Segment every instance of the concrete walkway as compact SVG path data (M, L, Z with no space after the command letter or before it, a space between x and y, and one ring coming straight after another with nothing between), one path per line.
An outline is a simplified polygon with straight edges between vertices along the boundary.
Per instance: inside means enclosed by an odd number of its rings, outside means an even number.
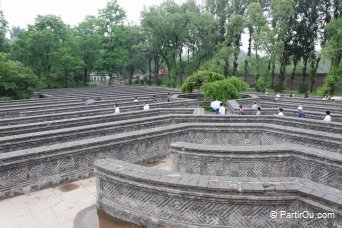
M137 227L131 224L126 224L120 221L114 221L98 212L95 207L96 199L96 191L95 178L90 178L61 186L50 188L20 196L7 199L0 202L0 228L71 228L76 227L88 228L83 224L88 224L90 228L121 227ZM147 167L170 170L170 158L153 163L147 164Z

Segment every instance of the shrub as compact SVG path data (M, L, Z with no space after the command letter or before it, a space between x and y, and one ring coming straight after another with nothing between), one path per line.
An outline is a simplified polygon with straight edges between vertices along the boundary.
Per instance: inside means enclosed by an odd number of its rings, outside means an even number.
M282 92L284 90L284 86L283 83L279 82L275 84L273 88L275 92Z
M317 94L323 96L330 94L330 95L334 94L336 87L341 81L342 69L342 64L339 64L339 66L333 67L326 78L323 86L317 90Z
M157 79L156 81L156 85L159 86L163 85L162 84L162 80L161 79Z
M224 76L218 73L210 71L199 71L194 74L188 77L184 82L182 86L182 92L190 93L195 89L200 89L202 85L202 84L222 80L225 78Z
M34 74L30 68L24 66L22 63L13 61L4 61L0 60L0 97L3 96L10 97L13 99L23 99L32 97L33 92L38 91L42 87L42 83L39 81L38 77Z
M201 88L205 97L208 97L213 100L219 100L223 102L227 101L229 99L235 99L239 98L240 95L238 89L227 79L224 80L216 81L215 82L203 84Z
M232 85L234 85L239 92L242 91L246 91L248 87L248 84L242 80L235 76L232 76L227 79Z
M261 76L257 79L255 90L258 92L264 92L262 93L266 92L266 88L268 87L269 83L269 73L268 71L264 71Z
M300 83L298 86L298 92L301 93L306 93L308 91L309 87L309 85L305 83Z

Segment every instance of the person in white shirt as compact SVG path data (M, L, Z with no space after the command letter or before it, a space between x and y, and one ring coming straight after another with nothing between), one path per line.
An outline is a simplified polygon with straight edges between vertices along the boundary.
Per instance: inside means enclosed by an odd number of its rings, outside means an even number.
M330 111L326 111L326 115L323 121L327 122L331 122L331 120Z
M261 115L261 109L258 105L256 115Z
M223 103L220 103L219 114L220 115L225 115L225 111L226 112L224 105L223 107Z
M117 114L121 113L120 112L120 110L118 104L114 104L113 107L115 109L114 113Z
M138 98L136 97L135 96L134 102L138 102Z
M256 110L258 107L258 105L256 101L255 100L253 106L252 104L252 109Z
M149 106L145 100L143 108L145 110L149 110Z
M283 109L281 108L279 108L279 112L278 115L280 116L284 116L283 111Z

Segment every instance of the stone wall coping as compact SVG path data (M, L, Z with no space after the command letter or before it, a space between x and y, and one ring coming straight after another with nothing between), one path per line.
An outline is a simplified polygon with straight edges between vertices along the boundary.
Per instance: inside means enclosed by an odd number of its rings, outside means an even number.
M142 114L144 114L148 113L144 110L133 110L135 111L123 112L125 113L115 114L114 116L114 113L98 115L90 116L83 116L75 118L63 119L46 121L37 123L29 123L13 125L4 126L0 126L0 131L3 130L20 127L33 126L39 126L41 125L45 126L50 124L54 124L71 122L84 120L85 121L92 119L105 119L109 117L113 118L115 116L127 116L132 115L136 118L137 117L133 115ZM150 116L156 113L166 112L170 113L177 112L184 112L186 111L193 112L194 108L154 108L156 109L151 109L148 111L149 115ZM19 118L12 118L19 120L23 118L25 119L29 119L31 117L21 117ZM0 118L0 122L1 124L1 120Z
M261 104L261 108L262 106L271 105L275 105L283 107L294 107L296 110L298 106L303 106L305 112L306 109L307 110L317 109L317 108L330 110L337 111L342 111L341 109L342 107L341 105L332 105L318 104L314 105L309 103L299 103L285 102L280 100L280 101L275 102L267 101L262 101Z
M264 145L260 146L256 145L250 146L242 146L220 145L213 145L201 144L182 142L171 143L171 153L182 154L191 154L196 156L207 157L228 157L237 158L241 156L245 158L247 156L252 157L254 156L259 158L260 156L265 157L273 156L278 158L291 156L296 157L303 155L329 161L336 162L340 165L342 170L342 157L340 153L331 152L327 151L319 150L313 148L309 148L294 144L277 144L276 146L272 145Z
M6 162L19 162L23 159L32 159L53 156L58 156L66 154L81 152L83 150L87 150L101 146L112 145L129 141L140 139L148 138L154 135L167 135L171 133L181 132L195 130L199 130L203 131L207 130L216 131L239 131L243 132L246 131L273 132L279 134L289 134L296 137L310 139L318 140L322 142L333 143L338 145L342 145L342 136L337 134L328 133L309 130L297 129L292 127L278 126L271 124L253 124L252 127L249 123L245 124L230 124L185 123L181 124L176 124L148 129L140 130L133 132L128 132L100 137L89 140L87 139L53 145L39 147L0 154L0 163L4 164Z
M166 192L192 196L200 194L202 198L210 197L238 200L247 199L263 200L262 197L267 198L272 201L289 199L293 199L305 200L306 196L314 199L318 198L335 207L337 213L342 214L342 191L331 187L300 178L288 177L264 178L213 176L181 173L156 169L150 169L137 165L113 159L95 160L95 173L98 178L118 179L127 184ZM287 192L287 196L283 195Z
M83 126L79 126L59 129L47 130L45 131L28 133L12 135L0 137L0 144L5 143L18 142L18 140L28 139L52 135L67 134L65 133L71 134L81 132L79 131L95 130L107 127L124 126L128 124L140 123L148 121L148 122L161 120L170 121L178 120L186 118L187 122L191 121L192 122L201 121L201 119L190 116L186 114L166 114L164 115L160 115L154 116L148 115L148 117L144 116L145 117L124 120L120 120L87 125ZM325 122L321 121L320 122L304 119L304 123L305 121L310 122L306 125L304 125L302 120L298 120L298 118L290 117L281 117L285 123L285 121L291 122L293 121L303 128L308 129L309 126L315 125L325 127ZM270 116L270 118L267 116L250 116L243 116L249 119L250 123L261 123L259 122L269 123L272 121L278 120L277 116ZM234 122L231 120L241 120L240 116L219 116L207 115L206 117L208 121L212 120L216 124L218 119L223 122L227 121ZM133 117L137 117L136 114L137 112L131 112L129 113L121 113L116 116L124 116L128 114L133 114ZM342 128L342 123L331 122L333 123L328 123L334 126ZM5 127L0 127L0 131L2 130L11 129L7 126ZM190 110L194 110L195 115L197 115L197 110L204 110L202 109L198 109L188 109ZM138 112L145 114L147 112L141 111ZM280 120L277 124L281 125L282 123ZM12 128L16 127L18 125L14 125ZM165 111L160 109L157 111Z
M0 101L0 105L10 105L14 104L14 105L18 104L37 103L42 103L57 102L62 101L62 102L75 100L76 101L87 98L89 99L102 98L100 99L107 98L111 98L122 97L133 98L137 96L144 96L163 95L167 95L168 92L173 94L175 93L179 94L182 92L178 91L168 91L162 90L152 91L148 91L148 93L141 90L134 91L130 91L124 95L120 94L121 95L115 94L115 90L105 93L101 93L100 94L98 90L93 93L89 93L85 94L84 93L71 96L54 96L47 99L38 98L28 99L18 100Z
M77 114L83 114L100 112L107 111L114 111L112 107L108 107L108 108L95 109L78 111L70 111L59 113L52 114L48 114L32 116L18 117L12 118L8 118L0 119L0 123L2 122L11 121L19 119L21 120L26 119L32 119L37 118L39 119L43 117L63 116L70 114L74 115ZM193 102L195 101L191 99L181 99L183 100L166 102L153 103L149 104L151 108L152 107L157 107L166 104L170 105L174 104L176 105L180 103L182 104L188 102L194 103ZM130 109L132 108L136 109L137 106L135 105L133 106L126 106L119 108L122 110ZM143 108L141 104L141 109Z

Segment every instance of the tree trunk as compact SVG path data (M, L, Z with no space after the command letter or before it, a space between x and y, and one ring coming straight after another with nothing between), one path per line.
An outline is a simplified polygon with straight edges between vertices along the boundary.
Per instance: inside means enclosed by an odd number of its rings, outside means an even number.
M132 80L134 72L134 66L132 63L130 67L130 72L129 76L130 80L130 86L132 84Z
M152 71L151 73L152 70L151 67L152 58L150 56L148 61L149 73L149 84L151 84Z
M256 83L257 81L258 80L260 75L259 70L260 72L259 65L259 61L258 50L256 46L255 50L256 64L256 72L257 70L256 75Z
M250 58L251 54L252 37L252 28L249 28L249 35L248 48L248 52L247 59L245 61L245 70L244 74L245 82L247 82L248 66L248 62Z
M294 66L291 76L291 84L293 87L294 81L296 70L296 66L297 68L298 61L294 61Z
M302 82L305 83L306 79L306 74L307 68L308 58L306 58L308 57L304 58L304 65L303 74L303 78Z
M88 73L87 67L84 67L83 74L83 80L85 84L87 83L87 79Z
M272 78L271 87L273 90L274 85L275 73L275 61L273 61L272 64L272 74L271 72Z
M232 71L233 76L237 76L237 71L238 65L237 61L238 57L238 55L235 51L234 56L233 71L233 73Z
M244 78L245 82L247 82L247 73L248 69L247 71L248 67L248 60L247 59L243 62L245 63L245 67Z
M228 77L228 70L229 62L227 61L225 61L224 68L224 75L227 79Z
M68 88L68 77L67 70L64 70L65 78L65 88Z

